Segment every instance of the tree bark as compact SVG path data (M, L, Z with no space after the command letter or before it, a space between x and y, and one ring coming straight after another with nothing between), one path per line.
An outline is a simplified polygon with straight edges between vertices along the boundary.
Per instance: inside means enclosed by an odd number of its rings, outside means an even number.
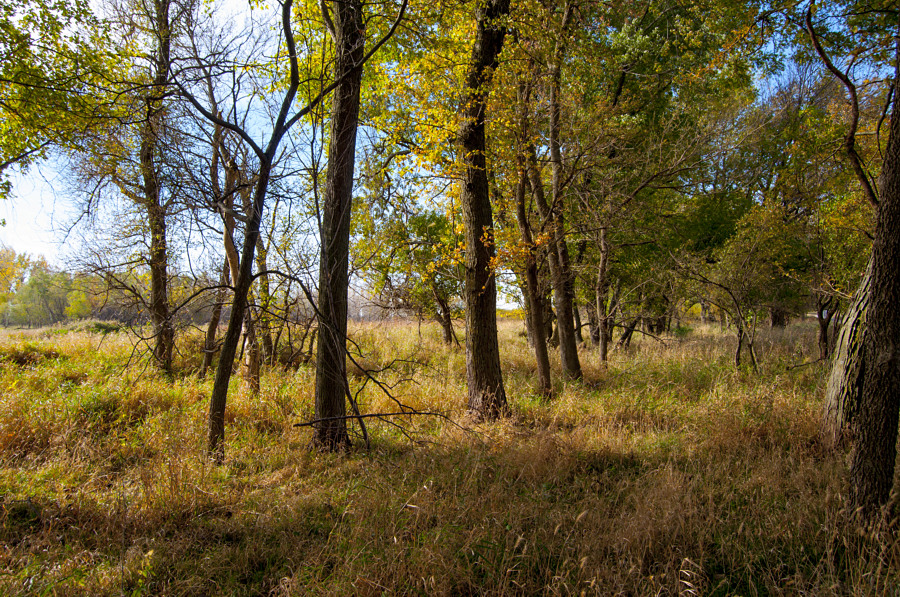
M831 308L838 303L833 296L823 300L821 296L817 296L816 310L818 329L818 343L821 360L825 360L830 356L831 343L829 335L829 329L837 309Z
M267 261L268 249L261 235L257 242L256 260L257 264L258 294L258 301L257 334L261 351L261 359L270 365L275 365L275 348L273 344L272 330L270 314L273 302L270 286Z
M346 422L346 363L347 303L349 279L349 243L356 146L365 37L361 0L337 0L332 3L336 55L334 72L335 80L340 82L334 92L332 103L330 141L320 236L321 244L319 279L319 308L318 313L319 335L316 365L315 422L312 444L319 449L333 451L346 449L350 444Z
M525 199L525 189L527 182L524 159L520 159L520 179L516 187L516 211L518 228L522 239L527 249L526 263L524 272L525 276L526 317L529 323L529 330L533 337L532 345L535 353L538 376L538 384L540 393L547 397L552 397L552 386L548 351L543 322L543 298L540 291L537 268L537 248L534 243L530 225L526 212Z
M560 244L565 245L565 241L560 236L559 221L547 200L537 162L536 150L532 144L529 150L527 167L530 187L542 219L549 224L548 261L556 318L556 327L549 341L554 346L558 343L563 368L568 378L577 379L582 375L577 352L571 296L568 291L569 287L567 281L568 274L562 258L564 253L568 257L568 249L560 249Z
M574 280L565 233L565 223L562 192L562 161L560 145L561 91L561 70L566 49L565 41L573 8L567 1L563 9L562 24L562 33L557 41L550 73L550 97L549 146L551 165L551 184L552 204L550 212L546 216L552 223L553 243L551 250L555 247L559 257L558 279L554 278L554 287L557 309L557 324L559 331L561 357L564 370L570 379L579 379L582 375L577 348L577 336L575 329Z
M574 322L574 330L576 342L576 345L584 344L584 340L582 332L582 325L581 316L578 304L576 300L573 300L572 302Z
M494 419L506 413L508 409L500 364L496 317L496 283L491 263L495 253L492 212L486 166L486 143L485 128L486 94L503 45L507 28L500 22L509 12L510 0L488 0L477 4L475 9L476 31L468 68L462 113L463 119L458 136L465 175L461 187L461 202L465 227L466 257L465 287L467 332L466 339L466 361L469 410L478 417Z
M608 361L608 349L611 338L611 328L609 324L610 314L607 309L607 297L609 290L608 264L610 249L607 239L607 229L604 225L600 231L600 261L598 267L597 283L595 289L595 299L599 328L599 361L605 365Z
M642 318L638 317L632 320L626 327L617 343L617 347L627 351L635 329Z
M200 379L204 379L211 364L215 351L216 336L227 291L226 285L230 282L229 268L226 260L223 266L220 278L220 287L216 292L216 297L207 330L204 343L204 354L199 376Z
M591 341L591 346L595 348L599 347L600 341L600 330L599 319L596 308L596 301L586 303L586 309L588 317L589 333Z
M438 319L442 328L444 344L450 346L455 342L458 347L459 343L454 331L452 321L452 313L447 299L441 295L434 285L432 291L438 307Z
M871 260L851 303L843 317L843 323L837 338L825 393L823 419L821 435L827 445L835 449L848 441L858 410L862 392L863 354L867 330L866 315L871 291L872 275L872 264Z
M893 484L900 409L900 267L900 141L900 20L895 35L895 67L889 137L881 169L875 237L873 244L871 292L866 317L867 332L863 351L863 388L856 425L857 440L850 469L850 503L866 518L870 519L887 503Z
M171 375L174 344L174 327L171 317L168 295L168 263L166 219L168 210L161 196L161 188L156 160L160 145L157 127L162 110L162 100L166 93L171 63L170 51L172 34L169 12L170 4L168 0L154 0L152 15L157 43L154 55L153 87L150 96L146 98L146 119L140 134L139 158L143 185L143 197L150 237L148 263L151 278L150 301L150 311L154 335L154 359L163 372Z
M224 426L227 391L240 338L252 276L252 267L256 238L258 237L262 211L272 166L271 161L261 160L259 176L254 192L253 210L248 216L238 275L235 280L235 294L228 326L223 342L211 396L208 423L208 451L215 461L220 463L224 461Z

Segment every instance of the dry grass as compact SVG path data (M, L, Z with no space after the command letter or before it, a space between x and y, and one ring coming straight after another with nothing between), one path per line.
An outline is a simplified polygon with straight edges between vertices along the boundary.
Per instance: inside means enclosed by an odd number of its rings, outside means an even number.
M646 338L602 368L591 351L583 350L584 382L555 381L556 398L548 403L535 394L532 359L517 322L505 321L502 328L503 365L514 418L465 430L464 353L441 345L437 328L400 323L355 325L350 333L360 349L359 364L391 388L390 395L359 372L350 380L365 412L397 412L399 404L448 414L452 422L433 417L394 417L417 441L411 442L393 426L370 419L372 448L338 456L308 452L309 429L293 427L312 416L313 372L266 371L258 398L243 392L237 379L229 398L227 464L216 468L204 457L205 415L210 383L187 375L171 382L131 357L128 337L84 332L9 334L0 341L0 595L532 595L900 595L900 548L895 537L862 535L844 524L844 455L823 451L816 438L823 369L819 363L790 369L815 354L812 328L797 326L761 341L763 369L759 376L731 367L732 340L711 328L662 345ZM182 355L186 371L194 355Z

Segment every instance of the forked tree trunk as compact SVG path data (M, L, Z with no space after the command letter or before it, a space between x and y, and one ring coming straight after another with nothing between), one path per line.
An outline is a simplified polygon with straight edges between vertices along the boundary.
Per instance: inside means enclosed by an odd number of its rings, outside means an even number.
M485 111L488 88L503 45L506 29L499 21L509 13L510 0L488 0L475 4L476 31L466 77L461 126L458 134L464 171L461 189L461 200L465 229L466 253L465 289L467 330L466 341L466 362L469 411L478 417L495 419L508 411L500 364L496 316L496 281L491 263L495 254L492 211L486 165Z
M576 379L581 376L581 369L578 357L574 326L572 299L569 289L568 251L562 233L562 220L548 204L537 162L536 150L533 145L529 148L528 163L528 173L531 190L542 219L549 224L548 261L556 318L556 326L550 338L551 345L558 345L564 371L569 378Z
M871 260L851 303L843 317L843 324L838 335L826 387L821 435L827 445L835 449L848 441L859 406L862 391L863 359L863 348L866 336L866 315L871 291L872 275L872 264Z
M274 159L282 138L288 131L294 120L287 120L288 113L294 101L299 84L299 70L294 39L290 25L293 4L292 0L283 0L281 20L290 68L289 84L267 145L264 151L257 149L256 153L259 158L259 169L253 193L252 209L247 215L239 272L234 281L234 300L227 330L223 342L210 401L208 421L208 452L219 463L224 462L224 426L228 387L240 336L240 330L247 305L247 296L252 280L252 265ZM215 113L203 112L206 117L215 122ZM192 100L193 105L199 108L197 103Z
M316 363L315 416L313 447L335 452L350 446L346 418L346 348L349 272L349 244L357 130L359 118L360 96L365 37L361 0L336 0L332 3L336 52L334 75L339 84L334 91L332 103L330 140L321 228L321 245L319 279L319 336Z

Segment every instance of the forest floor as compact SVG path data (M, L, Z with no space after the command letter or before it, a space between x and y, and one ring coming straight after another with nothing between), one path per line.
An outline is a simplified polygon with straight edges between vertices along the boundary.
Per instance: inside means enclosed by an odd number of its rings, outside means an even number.
M518 320L501 322L502 364L514 416L497 423L476 425L465 418L465 353L441 344L437 327L412 323L353 324L350 333L365 355L359 361L390 388L391 397L369 381L358 396L363 412L399 412L398 403L447 416L390 417L391 424L369 418L370 449L357 437L350 453L333 455L310 452L310 428L294 426L312 417L314 370L265 369L260 396L251 396L236 377L228 400L226 464L217 467L205 456L206 416L211 380L197 380L199 338L183 338L175 380L164 379L134 352L130 335L60 329L0 331L0 595L808 595L900 595L900 544L896 537L860 533L846 522L846 454L826 451L817 438L826 365L816 361L814 321L761 335L759 375L732 365L733 335L699 325L661 343L645 337L602 368L593 351L582 349L583 381L562 381L555 362L555 398L545 402L534 393L535 368ZM354 392L364 384L357 375L350 380Z

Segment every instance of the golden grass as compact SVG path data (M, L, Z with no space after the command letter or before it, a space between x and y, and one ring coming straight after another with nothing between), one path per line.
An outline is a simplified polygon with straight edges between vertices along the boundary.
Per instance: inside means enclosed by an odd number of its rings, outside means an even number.
M615 353L607 368L583 349L584 382L561 381L556 362L555 399L546 402L534 390L534 366L517 321L502 321L503 366L514 417L472 428L465 420L465 352L441 344L438 328L413 323L357 324L350 331L362 354L356 360L390 389L390 395L358 373L350 381L364 412L397 412L404 405L450 417L393 417L415 442L389 424L369 419L372 448L333 456L308 451L310 431L293 425L311 418L314 375L310 368L265 371L259 397L245 392L236 379L228 402L226 464L217 468L204 456L205 414L211 379L200 382L190 375L168 381L131 355L131 343L126 335L13 333L0 340L0 354L52 354L30 360L0 359L0 594L9 595L468 595L873 595L900 594L900 548L895 537L859 535L844 522L844 454L829 454L816 440L824 368L819 364L789 368L815 355L813 329L800 325L761 342L761 374L731 367L732 340L713 329L701 329L680 340L638 340L629 354ZM194 355L182 355L184 372Z

